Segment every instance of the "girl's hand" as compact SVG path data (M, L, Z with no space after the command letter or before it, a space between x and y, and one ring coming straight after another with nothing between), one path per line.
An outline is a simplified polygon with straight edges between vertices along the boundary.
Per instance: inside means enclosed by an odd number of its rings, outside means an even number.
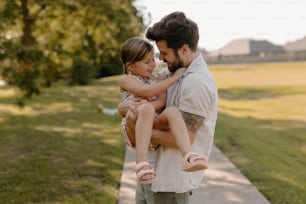
M127 115L128 110L132 109L136 109L141 103L142 105L141 99L139 98L132 98L134 99L129 99L125 101L118 104L117 108L122 117L125 117L126 113Z
M176 78L177 80L185 73L186 69L187 68L179 68L179 70L178 68L172 76Z
M155 75L154 76L157 81L160 81L165 79L165 77L160 73L155 73Z

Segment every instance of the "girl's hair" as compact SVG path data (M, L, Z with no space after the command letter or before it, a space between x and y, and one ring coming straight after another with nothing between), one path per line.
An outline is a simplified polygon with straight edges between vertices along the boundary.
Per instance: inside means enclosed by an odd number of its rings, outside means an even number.
M121 47L120 52L120 58L124 68L124 73L127 74L128 72L127 67L129 64L137 62L141 60L145 57L147 53L151 52L153 49L153 47L151 43L139 37L134 37L125 41Z

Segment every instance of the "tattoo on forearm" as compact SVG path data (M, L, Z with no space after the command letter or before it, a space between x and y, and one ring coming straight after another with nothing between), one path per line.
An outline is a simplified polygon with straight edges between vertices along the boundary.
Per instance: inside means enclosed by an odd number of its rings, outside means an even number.
M202 124L204 120L204 117L203 117L196 115L188 113L181 111L182 116L185 122L186 126L189 132L190 131L194 133L196 133Z

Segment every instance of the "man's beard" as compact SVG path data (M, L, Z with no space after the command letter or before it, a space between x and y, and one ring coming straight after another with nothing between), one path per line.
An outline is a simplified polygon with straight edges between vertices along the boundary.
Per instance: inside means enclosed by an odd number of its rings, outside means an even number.
M183 62L179 57L178 54L174 62L171 63L171 66L168 66L168 70L172 73L173 73L178 69L184 67L184 63Z

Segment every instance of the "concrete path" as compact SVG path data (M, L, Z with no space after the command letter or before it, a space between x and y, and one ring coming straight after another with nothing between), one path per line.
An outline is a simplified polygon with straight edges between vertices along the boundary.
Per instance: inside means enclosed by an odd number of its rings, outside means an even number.
M202 183L199 189L195 190L191 198L191 204L268 204L270 203L250 182L222 153L219 149L214 146L211 155L209 163L209 168L206 172ZM136 178L133 170L135 166L135 151L127 148L126 149L125 161L121 178L121 184L119 192L119 197L118 204L135 204L134 198L135 194Z

